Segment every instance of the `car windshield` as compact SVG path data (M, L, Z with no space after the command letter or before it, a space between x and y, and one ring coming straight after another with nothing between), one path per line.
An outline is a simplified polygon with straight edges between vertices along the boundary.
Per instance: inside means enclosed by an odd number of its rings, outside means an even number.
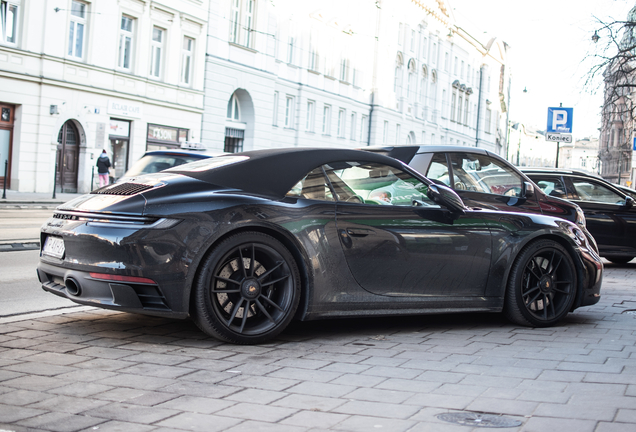
M156 155L150 154L144 156L135 163L125 174L128 177L146 174L154 173L178 166L202 159L200 157L185 155Z

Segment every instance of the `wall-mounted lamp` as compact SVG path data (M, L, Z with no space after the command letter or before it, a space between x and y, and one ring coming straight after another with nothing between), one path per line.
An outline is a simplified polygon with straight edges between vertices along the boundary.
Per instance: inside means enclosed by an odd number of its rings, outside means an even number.
M58 107L57 105L50 105L50 115L59 114Z

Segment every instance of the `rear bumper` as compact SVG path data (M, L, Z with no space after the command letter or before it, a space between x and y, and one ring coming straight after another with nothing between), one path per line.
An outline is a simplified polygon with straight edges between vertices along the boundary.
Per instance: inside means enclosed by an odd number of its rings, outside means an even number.
M174 311L169 307L165 297L157 284L106 281L91 276L89 272L67 269L46 263L40 262L37 268L38 277L44 290L59 296L67 298L75 303L128 312L175 318L186 318L188 313Z

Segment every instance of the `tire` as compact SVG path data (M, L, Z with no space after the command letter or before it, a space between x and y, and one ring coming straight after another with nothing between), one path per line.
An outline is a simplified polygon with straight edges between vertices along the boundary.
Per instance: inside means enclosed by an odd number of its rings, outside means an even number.
M509 320L516 324L534 327L546 327L554 325L568 314L575 300L577 292L577 282L575 265L568 251L557 242L550 240L539 240L524 247L515 260L510 274L505 298L504 313Z
M219 243L203 260L193 287L193 298L192 315L195 322L201 330L209 335L224 341L237 344L257 344L273 338L285 329L294 316L300 300L300 280L299 271L293 256L283 244L271 236L257 232L243 232L231 236Z
M607 260L615 264L626 264L631 261L635 257L633 256L613 256L609 257L605 257Z

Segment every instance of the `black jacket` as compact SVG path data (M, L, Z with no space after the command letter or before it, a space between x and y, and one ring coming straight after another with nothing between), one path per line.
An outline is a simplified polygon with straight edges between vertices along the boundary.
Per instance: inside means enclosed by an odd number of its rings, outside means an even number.
M111 165L110 161L107 155L103 154L97 159L97 161L96 165L98 168L98 173L101 174L107 174Z

